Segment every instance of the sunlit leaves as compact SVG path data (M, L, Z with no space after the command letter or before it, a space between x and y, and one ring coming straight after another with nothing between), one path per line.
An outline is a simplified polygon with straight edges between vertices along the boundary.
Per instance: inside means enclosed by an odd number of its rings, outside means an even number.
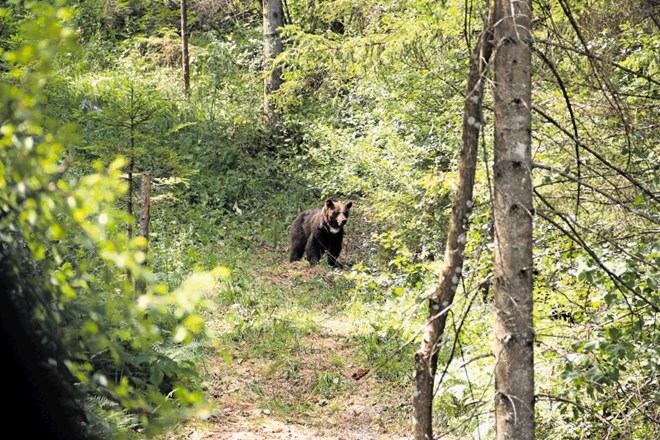
M82 142L76 127L61 121L51 121L43 116L44 89L50 78L50 70L56 60L74 49L69 9L43 2L30 2L15 49L2 53L11 70L0 78L0 164L0 238L3 242L26 247L45 281L44 291L53 295L36 301L39 306L35 313L38 320L54 319L66 350L66 365L79 382L79 390L86 396L105 396L121 404L124 410L134 414L133 420L152 432L181 416L183 408L201 403L203 395L194 389L196 370L191 364L178 359L169 350L182 348L194 338L202 338L204 323L199 307L202 296L192 290L203 287L198 283L171 295L159 285L149 289L147 295L160 295L159 307L147 310L139 307L132 281L137 279L153 285L152 276L144 265L147 242L142 238L127 239L123 229L130 218L119 209L118 202L127 190L122 177L126 160L120 159L92 163L86 175L71 169L73 146ZM212 288L216 278L228 275L222 268L205 278L204 291ZM186 331L182 338L175 337L178 326ZM147 107L146 116L151 115L152 107Z

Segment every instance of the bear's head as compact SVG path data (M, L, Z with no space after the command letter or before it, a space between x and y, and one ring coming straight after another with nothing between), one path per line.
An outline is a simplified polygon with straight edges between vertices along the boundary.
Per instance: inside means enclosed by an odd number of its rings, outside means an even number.
M327 228L330 233L335 234L341 230L346 223L349 216L349 212L353 202L349 202L345 204L327 199L322 210L323 224Z

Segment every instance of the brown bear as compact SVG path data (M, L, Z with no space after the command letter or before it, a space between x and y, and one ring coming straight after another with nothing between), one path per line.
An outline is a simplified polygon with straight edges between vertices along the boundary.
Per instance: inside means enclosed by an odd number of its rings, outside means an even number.
M335 267L342 267L337 260L341 251L344 232L343 228L347 221L352 202L344 204L327 199L322 209L315 208L307 210L299 214L291 225L290 233L291 237L289 262L299 261L304 256L309 262L312 267L317 264L326 250L328 254L328 264Z

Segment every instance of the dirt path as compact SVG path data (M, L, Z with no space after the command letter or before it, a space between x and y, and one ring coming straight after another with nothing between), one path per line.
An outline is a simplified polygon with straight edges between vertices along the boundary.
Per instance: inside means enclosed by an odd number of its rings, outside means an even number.
M214 414L202 424L189 428L178 438L201 440L255 440L270 439L333 440L406 439L406 412L409 391L399 388L393 389L370 373L361 376L369 369L369 365L359 365L358 344L349 334L352 323L343 314L332 315L322 312L314 320L317 325L314 331L296 336L294 341L284 342L284 352L266 356L254 356L250 340L242 340L232 350L232 360L223 359L220 352L208 362L208 393L215 408ZM296 289L293 280L301 282L300 277L311 279L320 275L317 270L296 266L277 267L274 272L263 275L276 288ZM268 336L277 337L277 332Z

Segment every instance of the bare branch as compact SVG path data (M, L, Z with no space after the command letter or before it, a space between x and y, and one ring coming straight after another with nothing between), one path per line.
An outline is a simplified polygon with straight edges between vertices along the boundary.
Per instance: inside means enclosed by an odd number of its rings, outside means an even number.
M611 196L604 191L596 187L585 182L581 182L584 186L601 195L619 206L636 215L638 215L655 224L660 224L660 219L631 207L626 203ZM576 182L579 178L564 172L554 167L548 166L538 163L533 163L532 167L536 169L543 169L560 175L571 181Z
M581 412L589 414L596 418L600 421L609 426L612 426L611 422L594 411L587 407L583 406L576 402L565 398L548 394L541 393L536 395L537 399L543 398L547 400L551 400L565 403L569 404L578 408Z
M487 353L485 353L472 358L460 365L459 368L463 368L471 363L481 359L490 357L494 357L494 354L491 352Z
M660 312L660 306L653 303L637 292L620 277L609 269L600 259L593 249L586 243L575 229L572 222L567 217L552 206L542 194L535 190L534 192L541 201L548 207L551 212L562 220L570 230L570 232L564 228L559 224L541 211L537 209L537 214L560 231L567 237L582 247L594 261L608 276L612 280L624 297L631 312L633 312L632 307L624 292L629 292L653 309L656 312Z
M460 333L476 297L479 292L479 289L474 289L474 292L470 300L457 328L454 322L454 333L455 335L450 354L449 359L446 363L443 371L438 381L438 387L442 383L452 361L454 356L456 347L458 343Z
M616 172L645 193L655 201L660 203L660 198L657 196L650 190L643 185L630 174L610 162L604 157L586 144L577 139L553 118L542 110L535 106L533 106L533 110L564 133L564 134L575 142L579 143L580 147L592 154L595 157L608 167Z
M595 54L589 51L583 51L573 47L564 45L553 41L542 39L537 39L534 43L540 43L549 46L551 46L570 51L575 53L603 63L608 64L615 68L640 78L644 79L650 83L660 86L660 80L657 80L650 76L643 73L643 72L630 69L622 65ZM653 99L658 99L651 97L647 97Z
M602 80L599 74L601 74L600 70L598 69L594 58L589 56L588 59L595 77L599 84L602 91L605 92L606 90L611 94L612 100L604 92L603 95L614 109L615 108L625 128L625 134L628 150L631 151L632 144L630 138L630 133L631 129L626 117L625 116L618 97L610 80L606 75L602 75ZM583 36L581 33L580 28L571 11L568 2L565 0L559 0L559 3L570 23L574 31L578 37L586 53L590 54L590 49Z
M577 168L577 182L576 199L575 216L578 217L581 197L581 165L579 145L577 139L579 138L576 120L567 90L562 79L554 65L543 52L533 47L533 52L538 55L551 70L561 90L569 112L573 130L573 135L575 140L575 153Z

